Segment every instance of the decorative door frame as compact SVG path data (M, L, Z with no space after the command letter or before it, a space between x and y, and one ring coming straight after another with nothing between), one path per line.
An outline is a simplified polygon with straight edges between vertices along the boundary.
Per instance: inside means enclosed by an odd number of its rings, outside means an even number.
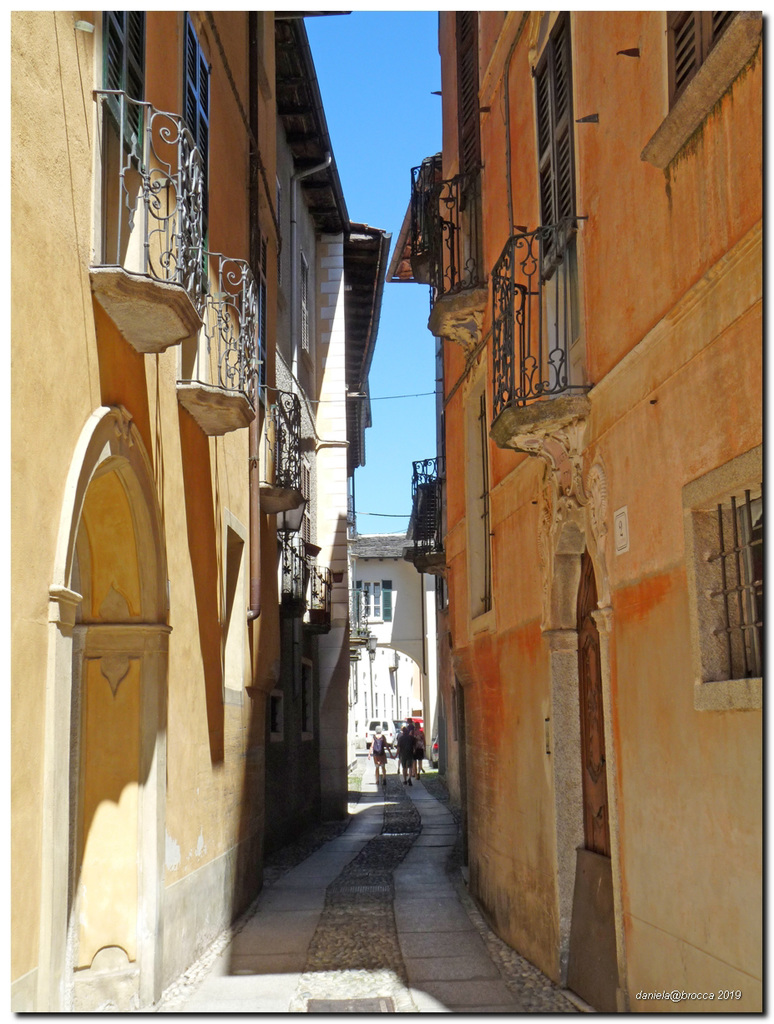
M613 622L606 554L607 528L607 478L603 460L598 456L583 478L582 429L569 429L538 452L546 462L540 509L539 546L543 592L543 617L541 628L549 646L552 720L552 759L556 833L558 937L558 965L562 985L567 979L577 849L585 846L581 768L577 602L583 552L588 550L593 564L598 594L598 610L592 613L599 635L604 719L618 982L618 1011L628 1010L625 936L623 919L616 732L614 728L611 689L611 650Z
M139 846L143 884L138 896L138 953L141 1003L148 1006L161 995L165 807L166 789L166 732L168 623L167 573L164 536L152 466L140 434L124 407L100 407L89 417L75 448L65 487L49 601L49 642L46 691L39 950L37 1011L63 1012L72 1008L72 942L68 906L73 879L75 842L73 819L76 814L80 732L80 686L83 657L102 657L128 653L141 659L142 705L141 766L146 773L138 812ZM75 625L84 596L75 589L76 543L87 491L95 475L116 470L125 488L130 505L138 555L142 612L142 622Z

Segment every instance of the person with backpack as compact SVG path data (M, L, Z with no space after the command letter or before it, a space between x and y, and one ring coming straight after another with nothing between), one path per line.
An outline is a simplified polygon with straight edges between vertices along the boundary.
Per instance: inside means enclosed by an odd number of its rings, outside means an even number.
M374 737L369 757L373 756L375 767L375 780L377 787L379 784L379 776L381 767L382 781L382 786L386 787L386 763L387 751L392 749L392 744L390 744L382 733L381 727L377 727Z
M397 741L397 748L404 779L404 785L413 786L410 775L413 765L414 738L413 731L409 731L408 726L403 726Z

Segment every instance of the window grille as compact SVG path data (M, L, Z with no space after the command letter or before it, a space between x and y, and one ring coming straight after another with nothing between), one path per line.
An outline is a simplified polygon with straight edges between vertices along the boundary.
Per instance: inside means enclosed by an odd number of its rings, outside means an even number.
M721 624L714 632L725 637L730 679L762 676L763 574L763 518L762 496L753 497L750 490L745 490L742 498L732 497L728 501L717 505L717 549L709 557L710 562L719 564L721 585L711 595L721 608Z

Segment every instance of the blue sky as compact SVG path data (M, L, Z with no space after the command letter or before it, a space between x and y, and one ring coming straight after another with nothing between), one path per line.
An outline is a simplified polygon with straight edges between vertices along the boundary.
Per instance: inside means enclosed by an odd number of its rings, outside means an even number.
M305 18L334 153L350 218L391 232L395 244L410 197L410 169L441 148L441 99L431 93L441 90L436 11L360 12L339 16ZM411 461L435 456L434 397L379 401L379 397L432 392L435 386L434 339L425 326L430 311L428 286L386 283L377 342L370 377L373 426L366 432L366 465L354 474L358 533L387 533L405 530L411 511ZM403 518L390 518L367 513L403 513Z

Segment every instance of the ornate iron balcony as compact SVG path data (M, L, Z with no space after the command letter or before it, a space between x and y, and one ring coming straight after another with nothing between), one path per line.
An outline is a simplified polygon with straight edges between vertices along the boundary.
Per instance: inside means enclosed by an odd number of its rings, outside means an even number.
M479 286L486 276L482 272L480 250L480 204L479 200L480 178L478 174L459 175L449 180L441 180L441 163L439 155L426 159L419 167L412 168L411 219L411 262L415 280L432 285L431 301L434 305L441 297Z
M587 386L573 382L570 361L570 346L578 335L577 294L577 278L572 240L576 226L576 219L567 219L558 224L541 227L530 233L514 235L507 243L492 272L494 361L493 366L493 414L495 418L509 406L524 406L536 400L586 390Z
M437 573L445 568L444 538L443 531L443 484L445 476L445 460L444 456L413 462L412 495L413 504L412 509L413 555L409 558L420 572Z
M246 261L204 251L213 274L203 313L204 325L195 347L189 352L183 352L183 370L178 385L179 398L207 434L220 434L247 425L254 418L257 401L255 386L258 369L258 332L260 324L259 293L251 268Z
M271 405L267 421L264 466L265 479L261 480L261 508L267 513L275 513L296 508L302 500L300 443L301 421L301 408L298 396L289 392L275 391L275 400Z
M350 595L351 604L350 611L350 646L363 646L369 634L368 617L368 609L366 596L362 589L353 589Z
M307 605L307 590L309 585L310 567L308 559L302 549L302 542L297 534L285 536L282 546L281 565L281 602L283 610L289 614L299 617L303 615Z
M331 625L331 610L332 576L329 568L310 565L310 595L308 613L308 621L305 622L305 626L309 631L317 633L326 633L330 631Z
M130 343L140 351L160 351L189 337L200 329L206 289L206 266L203 260L203 160L181 116L158 110L117 90L96 90L93 95L100 108L100 151L102 159L102 221L97 248L98 258L91 274L95 295ZM149 282L156 285L156 291L147 289Z

